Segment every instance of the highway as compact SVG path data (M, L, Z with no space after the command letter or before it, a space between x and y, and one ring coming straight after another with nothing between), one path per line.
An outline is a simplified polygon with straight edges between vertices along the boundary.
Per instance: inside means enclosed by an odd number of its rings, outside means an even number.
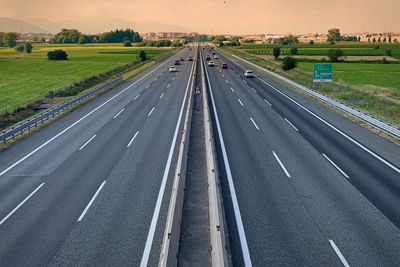
M152 67L82 106L0 153L0 266L76 266L80 265L111 266L122 266L157 265L167 204L171 173L176 163L175 150L179 132L182 126L182 114L187 105L190 79L193 75L193 61L186 61L189 55L195 56L195 49L184 48L171 58ZM186 58L176 73L169 73L168 69L174 58Z
M201 49L204 63L206 64L205 55L209 54L216 63L216 67L206 66L210 104L213 108L215 138L218 145L218 154L231 254L234 266L400 266L400 192L399 147L386 141L326 107L277 82L258 73L252 78L244 78L244 65L214 49ZM221 62L228 63L229 69L221 69ZM221 59L214 59L211 54L214 50Z

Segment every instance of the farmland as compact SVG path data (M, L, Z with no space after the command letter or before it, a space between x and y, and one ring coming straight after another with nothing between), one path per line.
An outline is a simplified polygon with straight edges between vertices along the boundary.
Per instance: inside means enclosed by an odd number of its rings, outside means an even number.
M17 107L25 105L34 99L41 97L50 91L58 90L76 81L98 74L134 61L138 61L137 56L141 50L145 50L147 55L151 57L165 53L169 49L124 47L120 44L83 45L68 44L70 45L35 45L32 54L18 53L14 49L6 48L0 48L0 114L6 111L11 111ZM69 61L51 61L47 60L47 53L56 49L62 49L68 53L69 57Z
M334 45L326 44L313 44L315 45L302 44L290 45L284 46L276 44L266 45L250 45L250 44L241 46L239 49L246 52L250 54L259 55L272 55L272 49L275 47L280 47L283 55L290 55L290 49L294 47L298 47L299 55L312 56L323 56L327 55L328 50L332 48L339 48L343 50L347 56L385 56L386 50L391 49L393 58L400 59L400 44L339 44Z

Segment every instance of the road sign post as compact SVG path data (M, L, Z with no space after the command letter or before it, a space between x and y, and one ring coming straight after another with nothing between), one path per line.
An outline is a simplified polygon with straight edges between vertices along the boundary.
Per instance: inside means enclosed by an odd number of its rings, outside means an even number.
M314 64L313 73L313 82L332 82L332 71L333 69L332 64Z

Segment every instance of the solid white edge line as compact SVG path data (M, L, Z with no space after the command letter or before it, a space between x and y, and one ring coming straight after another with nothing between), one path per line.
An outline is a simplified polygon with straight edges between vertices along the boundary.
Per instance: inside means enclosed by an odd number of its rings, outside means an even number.
M225 146L221 128L217 111L210 81L207 68L204 68L207 77L208 85L210 90L210 94L217 127L218 134L224 162L225 168L227 174L227 178L231 195L234 212L236 223L238 230L239 237L241 245L242 253L244 262L246 267L252 266L252 264L246 237L243 223L236 194L229 162Z
M230 88L233 93L235 92L233 88L232 87Z
M79 217L77 221L79 222L82 221L82 220L89 209L100 192L104 186L106 182L106 180L104 180L97 190L94 195L91 199L82 213Z
M258 126L255 122L251 116L250 119L257 130L260 130Z
M398 168L394 165L384 159L371 150L366 147L339 129L334 126L330 123L301 104L276 88L267 82L262 79L257 77L259 80L266 84L279 93L297 105L316 118L344 137L377 159L398 173L400 173L400 169Z
M275 158L284 172L287 177L291 178L291 176L281 161L275 152L276 151L272 151L273 154Z
M328 159L328 163L329 162L344 176L348 179L350 178L342 169L331 160L328 156L323 153L322 152L323 158L324 156L327 161Z
M114 119L116 119L125 109L126 108L122 108L113 118Z
M173 155L174 150L178 134L184 108L189 89L190 83L194 68L194 64L192 64L192 68L190 73L183 101L181 107L176 126L168 157L165 168L156 203L149 230L147 237L146 242L141 261L140 266L142 267L146 267L148 263L149 258L157 224L162 202L169 173Z
M9 213L0 221L0 226L10 217L27 201L42 187L45 183L43 182L21 202Z
M127 146L127 148L129 148L135 139L139 132L140 131L137 131L130 141Z
M243 105L242 101L238 98L238 100L241 106L243 106Z
M329 240L329 242L332 247L339 258L344 266L346 267L350 267L349 263L347 261L339 249L336 245L333 240Z
M85 115L76 121L44 143L32 151L16 162L11 165L0 173L0 177L6 173L25 160L50 143L80 122L86 118L117 97L143 79L152 73L168 63L168 61L165 61L165 62L161 64L128 86L107 100Z
M283 119L292 127L297 131L300 131L286 118Z
M164 93L162 93L160 97L161 100L164 95Z
M257 79L266 84L279 93L294 103L325 124L359 147L386 165L398 173L400 173L400 169L383 158L351 137L334 126L330 123L301 104L270 84L257 76L256 77ZM235 61L231 60L233 62L239 67L243 69L246 69L239 65L240 64ZM240 60L244 60L237 56L233 55L231 55L240 59Z
M82 145L78 150L80 151L81 150L88 144L96 137L96 134L94 134L91 138Z
M151 115L155 108L154 106L148 114L148 117Z
M264 100L268 105L272 107L272 105L268 100L264 99Z

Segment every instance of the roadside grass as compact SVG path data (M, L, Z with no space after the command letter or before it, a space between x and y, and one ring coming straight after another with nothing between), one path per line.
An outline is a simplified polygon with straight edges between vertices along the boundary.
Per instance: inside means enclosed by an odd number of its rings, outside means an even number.
M223 50L236 55L260 66L275 72L294 81L324 94L340 100L351 106L364 111L376 117L391 123L400 127L400 78L400 65L394 64L376 64L354 63L335 63L333 67L334 71L333 75L334 79L334 83L313 83L311 76L313 62L299 62L298 67L286 72L281 69L280 61L262 59L244 51L243 49L224 47ZM361 100L367 104L361 105L357 105L347 100Z
M0 114L6 112L10 112L19 107L25 105L38 98L42 97L50 91L56 91L83 79L115 68L133 62L138 61L137 56L141 50L145 50L150 59L161 55L170 49L124 47L117 44L97 45L85 46L77 45L53 45L35 44L32 54L18 53L14 50L9 48L4 49L0 49ZM47 60L47 52L56 49L63 49L69 54L69 61L51 61Z

